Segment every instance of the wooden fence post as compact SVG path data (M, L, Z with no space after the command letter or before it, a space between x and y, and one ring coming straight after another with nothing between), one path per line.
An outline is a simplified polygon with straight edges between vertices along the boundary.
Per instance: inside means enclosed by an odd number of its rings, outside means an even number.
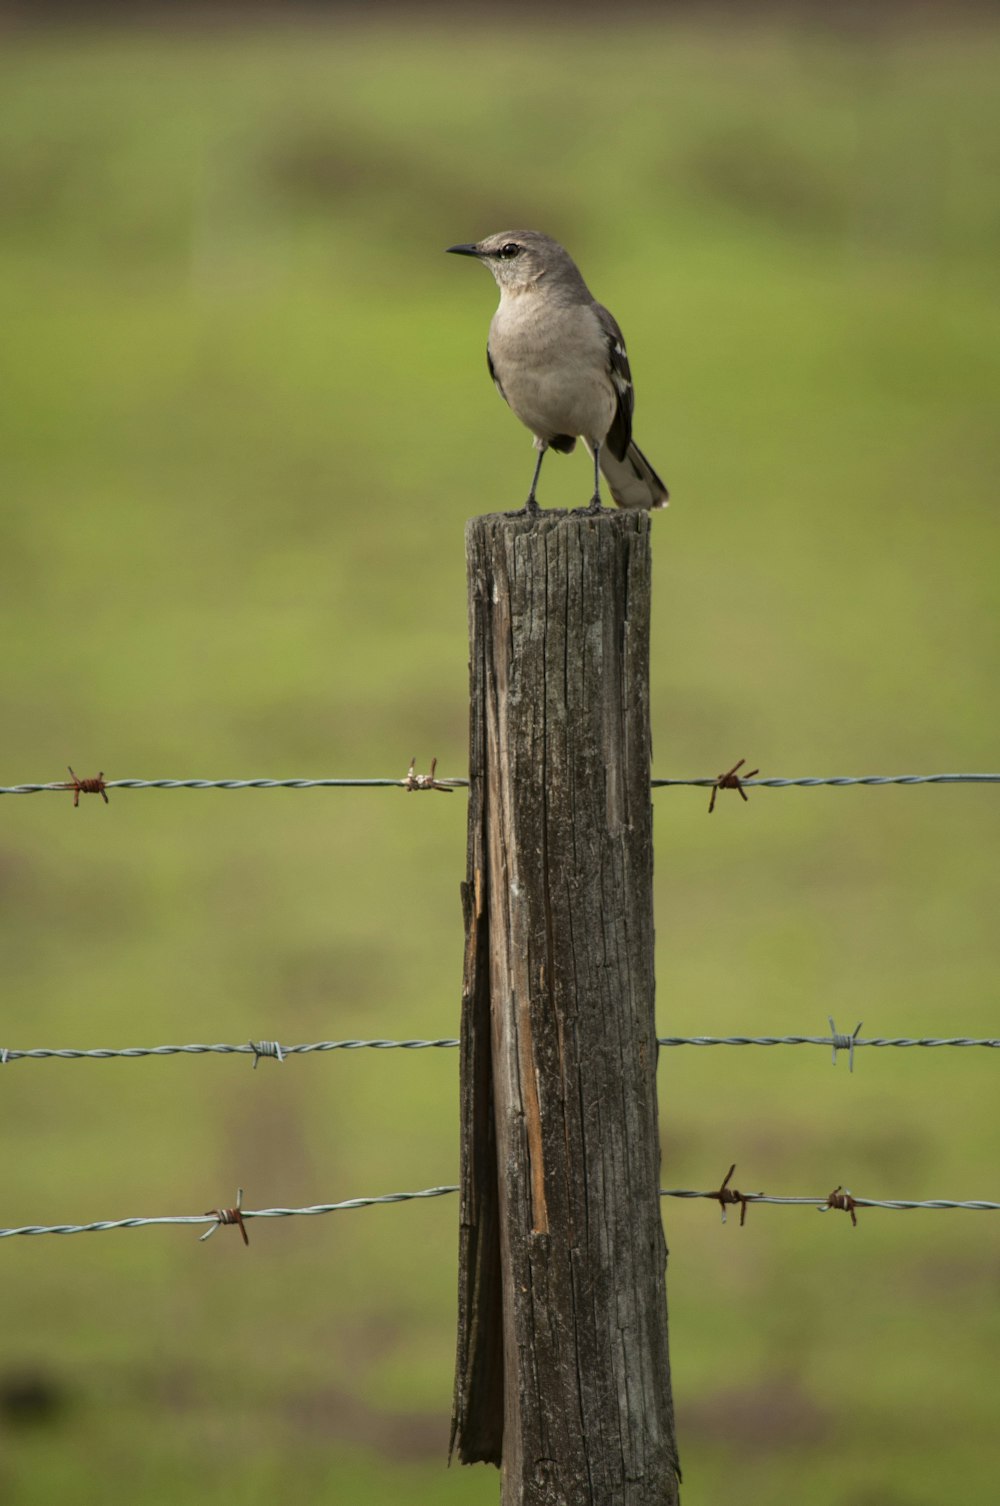
M471 658L471 759L462 1036L462 1190L458 1346L452 1440L463 1463L484 1460L501 1465L503 1506L672 1506L679 1480L669 1373L664 1242L660 1217L653 951L649 704L650 520L644 512L596 515L480 516L467 525Z

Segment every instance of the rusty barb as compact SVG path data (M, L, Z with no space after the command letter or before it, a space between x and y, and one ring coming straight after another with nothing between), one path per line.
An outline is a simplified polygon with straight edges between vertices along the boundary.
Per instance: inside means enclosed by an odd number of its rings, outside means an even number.
M68 767L72 782L65 782L60 787L74 792L74 808L78 808L80 793L87 793L100 794L105 804L109 804L105 783L104 772L102 771L95 777L82 779L77 776L71 767Z
M748 1201L754 1194L744 1194L728 1185L735 1171L735 1162L730 1167L719 1189L708 1195L711 1199L716 1200L720 1203L723 1224L726 1224L726 1205L740 1205L740 1226L744 1226Z
M249 1240L242 1213L243 1188L239 1188L235 1207L225 1209L220 1208L207 1210L206 1215L214 1217L216 1221L198 1240L202 1242L212 1236L218 1228L224 1225L235 1225L239 1227L244 1244L248 1246Z
M825 1205L821 1206L819 1211L839 1210L849 1212L853 1226L857 1228L856 1202L850 1192L839 1186L829 1194Z
M436 776L437 758L432 758L429 774L417 774L415 770L416 760L415 755L411 761L405 781L401 781L404 788L409 791L417 791L436 790L449 793L453 792L453 785L437 781Z
M750 770L742 776L737 773L746 760L741 758L731 769L717 776L712 789L709 807L709 815L714 811L717 795L720 789L734 789L738 791L743 801L748 803L748 797L743 788L742 779L752 779L760 773L759 769Z

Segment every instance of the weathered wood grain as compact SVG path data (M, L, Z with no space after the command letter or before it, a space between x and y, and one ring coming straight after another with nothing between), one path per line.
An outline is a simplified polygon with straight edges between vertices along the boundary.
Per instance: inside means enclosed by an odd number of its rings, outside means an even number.
M670 1506L678 1496L668 1352L664 1244L660 1215L654 1002L648 662L650 594L650 523L644 512L588 516L481 517L467 529L471 658L471 755L462 1064L462 1189L459 1324L453 1438L461 1458L502 1464L502 1506Z

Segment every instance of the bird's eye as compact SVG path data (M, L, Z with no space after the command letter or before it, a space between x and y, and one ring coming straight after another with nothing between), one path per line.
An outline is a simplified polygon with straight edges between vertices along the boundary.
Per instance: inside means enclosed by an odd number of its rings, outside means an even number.
M517 256L522 248L517 243L509 242L502 246L497 253L499 257L506 259L510 259Z

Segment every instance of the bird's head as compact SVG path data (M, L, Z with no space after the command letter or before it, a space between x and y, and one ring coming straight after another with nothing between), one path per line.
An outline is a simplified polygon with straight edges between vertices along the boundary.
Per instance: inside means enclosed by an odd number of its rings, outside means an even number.
M538 231L517 230L495 233L475 243L458 244L447 248L448 252L475 257L488 267L503 293L516 294L530 290L541 282L549 281L562 287L583 287L582 278L573 260L559 243Z

